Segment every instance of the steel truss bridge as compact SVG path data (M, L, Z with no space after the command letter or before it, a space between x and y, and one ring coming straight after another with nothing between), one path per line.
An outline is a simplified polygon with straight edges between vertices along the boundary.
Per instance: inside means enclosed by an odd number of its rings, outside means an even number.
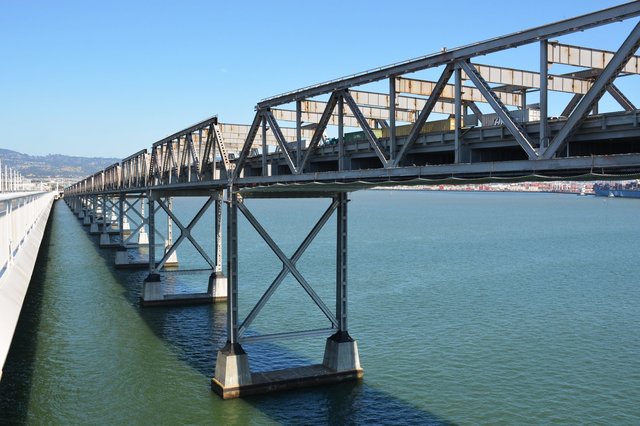
M188 238L211 266L212 273L206 298L226 298L228 343L218 354L213 388L225 398L270 390L362 377L356 345L347 332L347 192L376 185L479 181L569 178L580 179L636 177L640 172L640 111L615 83L620 78L637 79L640 72L640 22L636 24L621 44L609 51L561 43L562 36L604 26L617 31L616 23L640 16L640 2L634 1L588 14L383 67L264 99L257 104L251 125L225 124L216 116L181 130L65 189L66 202L99 233L120 233L119 251L125 251L131 239L124 231L131 210L140 218L135 233L149 229L149 274L142 293L143 303L173 300L163 287L160 272L177 245ZM283 252L242 201L248 197L331 198L331 204L291 257ZM288 274L293 275L328 320L329 327L248 337L244 333ZM282 269L246 318L238 318L238 213L244 216L282 262ZM300 371L252 375L241 342L315 334L328 336L323 364ZM336 289L335 308L328 307L296 267L296 263L331 216L336 215ZM486 55L533 44L539 56L539 67L531 71L485 64ZM216 210L216 256L208 256L190 232L211 204ZM171 197L201 195L208 199L189 225L182 225L171 211ZM169 225L165 255L158 262L155 251L155 213L165 211ZM567 93L572 96L560 116L549 117L549 93ZM227 208L226 238L227 262L226 278L221 272L221 208L224 200ZM620 105L620 110L600 115L597 105L606 92ZM436 114L445 114L453 122L450 129L425 131ZM533 92L539 92L539 118L528 119L527 96ZM553 74L548 71L554 64L573 67L574 72ZM414 76L426 70L438 71L440 77L431 81ZM174 242L171 236L172 221L180 227L180 237ZM349 128L360 128L357 139L344 132ZM365 89L373 85L387 88L382 93ZM337 132L337 138L326 139L326 133ZM495 120L487 125L487 109ZM147 202L147 215L139 210ZM103 245L110 245L108 236Z

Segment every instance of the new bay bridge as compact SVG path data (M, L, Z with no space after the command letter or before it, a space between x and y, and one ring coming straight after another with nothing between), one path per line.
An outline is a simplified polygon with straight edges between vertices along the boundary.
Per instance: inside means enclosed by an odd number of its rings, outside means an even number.
M218 351L212 388L224 398L363 377L357 345L348 328L348 195L351 191L380 186L472 182L572 179L624 179L640 174L640 112L632 100L637 93L624 93L619 82L639 79L640 59L636 54L640 44L640 2L634 1L599 11L432 54L274 96L257 102L251 124L225 123L223 115L209 118L173 134L64 189L66 202L92 233L100 235L100 246L117 250L116 267L140 267L129 251L143 245L149 249L143 266L149 270L141 290L142 305L224 301L227 305L227 344ZM299 200L327 197L329 205L292 255L285 253L243 201L247 199L284 198ZM283 325L281 332L259 335L246 332L288 275L293 276L327 320L314 329L290 330ZM264 292L248 315L240 317L238 307L243 278L238 272L239 216L243 216L279 259L281 272L264 286ZM314 335L327 340L322 364L264 373L252 372L243 343ZM296 265L329 220L335 221L335 298L328 304ZM163 279L166 268L177 264L176 249L189 240L208 265L209 277L200 293L174 295ZM620 35L620 44L604 49L562 42L564 37L598 27ZM492 55L528 48L537 64L531 70L492 64ZM192 231L209 208L214 211L214 252L205 250ZM204 197L204 204L187 224L173 212L173 199L188 196ZM552 97L565 100L561 113L549 114ZM600 111L604 94L617 105L609 112ZM635 25L621 33L621 21L631 21ZM223 248L226 252L226 268L222 264ZM226 210L226 224L222 223L223 205Z

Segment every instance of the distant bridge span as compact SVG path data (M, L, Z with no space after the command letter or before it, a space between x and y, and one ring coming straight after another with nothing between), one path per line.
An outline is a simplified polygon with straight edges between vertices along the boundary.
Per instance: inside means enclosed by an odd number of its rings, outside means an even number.
M268 98L258 102L252 124L225 124L215 116L180 131L64 189L67 202L101 238L101 246L117 245L120 262L126 263L126 250L133 242L127 231L127 218L138 217L133 234L145 234L148 227L149 273L142 291L142 303L181 302L186 298L166 294L159 272L169 262L178 245L188 238L212 268L207 293L192 296L190 302L226 298L228 312L228 344L218 352L213 388L225 398L279 389L362 377L356 343L348 334L347 320L347 192L385 183L423 183L564 178L583 179L627 178L640 176L640 111L614 82L621 78L637 79L640 72L640 23L636 23L621 45L604 50L566 44L556 39L566 35L639 17L640 2L635 1L565 20L387 66ZM285 255L244 204L245 197L330 197L331 204L292 256ZM282 270L247 317L238 319L238 212L242 213L282 262ZM329 327L248 337L245 332L287 275L292 274L326 317ZM315 335L328 335L323 364L306 368L252 375L242 342ZM297 269L295 264L331 216L336 215L336 308L329 308ZM537 46L539 67L530 71L486 64L492 53L532 44ZM216 206L216 254L210 257L199 245L190 231L211 204ZM171 197L189 195L207 196L207 201L189 225L182 225L171 211ZM168 225L164 254L159 261L155 253L156 212L166 212ZM549 95L556 92L572 95L560 116L549 117ZM221 202L227 202L227 272L222 274ZM600 114L599 100L608 92L621 109ZM576 68L572 73L549 74L549 68L553 63ZM437 69L440 75L436 81L425 79L421 72ZM172 239L172 224L181 228L178 240ZM534 93L539 101L533 106L526 101ZM120 233L120 239L114 245L109 234ZM445 120L432 120L439 113Z

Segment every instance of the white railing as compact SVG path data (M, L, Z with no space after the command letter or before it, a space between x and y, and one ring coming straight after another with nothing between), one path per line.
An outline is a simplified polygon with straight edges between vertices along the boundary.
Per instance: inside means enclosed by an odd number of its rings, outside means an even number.
M26 182L23 177L18 171L11 168L6 165L3 166L0 160L0 193L9 192L24 191Z
M38 221L43 213L47 212L51 205L52 201L56 194L55 192L39 192L35 193L10 193L0 194L0 280L7 271L18 255L21 247L28 237L31 230Z

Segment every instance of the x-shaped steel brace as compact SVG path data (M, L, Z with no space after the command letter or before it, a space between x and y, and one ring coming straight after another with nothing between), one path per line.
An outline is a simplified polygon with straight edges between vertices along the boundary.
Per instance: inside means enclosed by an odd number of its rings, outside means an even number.
M210 197L194 217L189 224L185 227L180 221L161 199L156 199L159 205L169 216L174 223L179 227L181 232L179 238L173 243L157 265L157 269L160 269L174 252L181 243L186 239L190 241L202 257L205 259L212 269L215 269L215 264L193 237L191 232L195 226L202 217L209 207L215 200L215 197Z
M138 210L133 207L143 199L137 198L133 203L129 203L125 197L124 201L125 207L125 211L124 215L130 220L134 219L127 213L131 210L137 214L141 221L136 227L124 241L123 244L125 245L129 243L140 231L144 226L144 225L148 223L148 219L143 216ZM165 238L156 228L156 234L163 239ZM160 208L158 205L154 210L154 214L158 212Z
M281 271L263 295L238 329L238 335L242 336L246 330L288 274L291 273L296 279L318 307L332 323L333 327L338 328L338 320L325 304L298 270L295 265L305 251L326 223L338 206L338 202L334 199L331 204L295 252L291 259L286 256L275 242L243 203L238 203L238 208L271 249L283 263L283 267Z

